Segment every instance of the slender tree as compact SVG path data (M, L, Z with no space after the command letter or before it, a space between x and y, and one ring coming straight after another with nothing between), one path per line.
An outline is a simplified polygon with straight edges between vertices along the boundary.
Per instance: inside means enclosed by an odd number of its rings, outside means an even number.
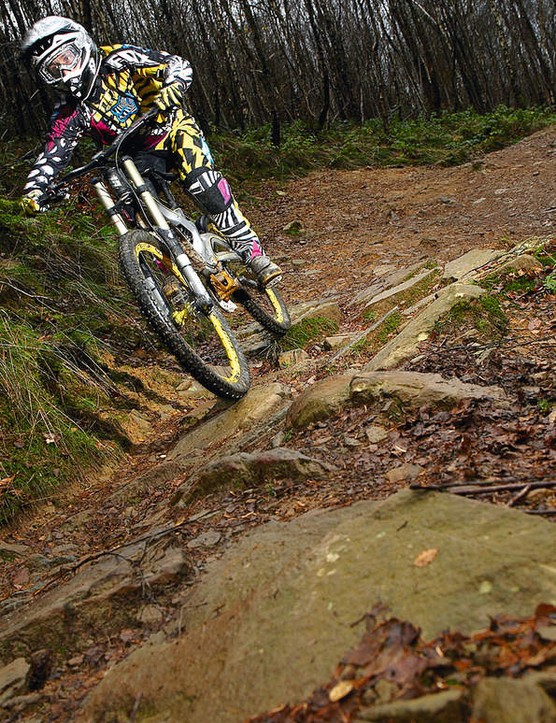
M274 141L279 142L281 122L299 119L318 129L337 120L359 122L380 116L386 125L394 114L406 116L472 107L483 112L503 103L519 106L554 103L556 83L556 17L553 0L297 0L128 0L0 0L3 21L0 29L0 134L4 137L43 129L50 102L43 89L39 91L18 62L18 46L22 35L35 20L48 14L64 13L84 24L101 43L126 42L164 49L186 56L194 66L194 83L187 101L205 128L220 127L235 129L271 124Z

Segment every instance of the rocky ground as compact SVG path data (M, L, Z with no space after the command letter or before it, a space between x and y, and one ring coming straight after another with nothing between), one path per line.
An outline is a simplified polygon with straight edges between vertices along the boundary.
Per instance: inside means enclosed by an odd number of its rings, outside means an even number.
M545 241L552 257L556 204L556 128L551 128L472 164L453 169L427 168L319 172L284 185L269 184L253 204L253 218L265 232L267 248L285 269L284 295L299 319L310 302L339 328L306 344L305 354L279 369L275 346L251 358L255 387L246 400L231 408L194 385L184 392L188 402L158 423L118 470L93 478L30 512L3 535L0 580L4 621L0 630L5 668L0 673L0 702L5 701L5 720L69 721L81 714L85 720L133 720L144 711L132 685L121 718L103 716L101 701L110 699L106 687L96 687L110 669L149 642L170 647L186 630L195 632L193 605L197 582L253 531L265 525L305 519L303 513L349 507L353 502L375 504L408 487L449 489L459 495L529 512L545 536L556 513L554 295L544 282L547 272L532 261L499 275L508 251L526 241L532 248ZM471 278L500 298L507 325L495 310L485 315L433 319L408 353L372 361L423 313L418 301ZM151 720L240 720L267 707L265 697L216 717L209 712ZM294 694L305 697L356 639L338 641L325 667ZM472 260L473 271L451 268L446 264L475 249L493 250ZM376 322L395 313L401 322L371 331ZM386 380L375 374L394 369L412 376ZM520 615L534 615L533 599L521 601ZM502 594L494 600L488 614L504 613ZM220 619L220 634L235 623L225 610ZM542 588L534 594L551 596L535 603L556 601L556 592ZM216 672L204 671L213 688L207 699L215 699ZM450 381L448 391L430 376L434 373ZM399 285L419 274L418 284L399 290ZM271 704L298 702L278 697ZM206 645L218 657L213 638ZM356 339L355 353L344 348ZM457 615L449 625L464 626ZM93 704L83 702L94 689ZM353 620L367 611L354 609Z

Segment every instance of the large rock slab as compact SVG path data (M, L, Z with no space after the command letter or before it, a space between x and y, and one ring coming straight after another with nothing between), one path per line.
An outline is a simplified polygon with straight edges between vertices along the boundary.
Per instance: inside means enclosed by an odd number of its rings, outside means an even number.
M400 407L415 408L425 406L450 407L466 399L479 399L496 402L499 406L507 404L505 392L501 388L494 386L483 386L465 383L457 379L445 379L438 374L432 374L392 370L360 373L349 372L345 374L325 378L307 389L291 404L286 416L286 425L295 428L300 428L316 422L325 420L349 405L382 404L386 400L394 400Z
M190 574L190 567L183 549L173 544L167 536L157 540L155 536L152 541L146 540L123 545L115 552L102 553L67 569L73 575L65 582L37 596L34 603L20 610L21 599L14 600L13 611L3 614L0 624L0 660L7 661L15 654L27 653L40 647L78 646L82 637L110 635L129 623L141 605L145 589L155 590ZM9 610L10 598L3 602L4 609ZM120 604L124 596L126 604Z
M330 376L309 387L289 407L286 418L286 423L288 427L300 428L321 420L327 419L347 404L350 398L350 384L353 374L345 374L341 375Z
M465 712L465 707L462 701L462 689L456 689L443 691L435 694L425 695L415 699L400 700L390 703L375 705L369 708L364 708L356 714L355 722L368 721L395 723L459 723L464 720Z
M541 262L534 256L528 254L524 254L512 257L494 270L494 273L503 277L515 273L522 273L532 275L536 275L542 272L544 268Z
M437 268L432 269L424 269L397 286L390 288L372 297L366 304L367 307L374 305L380 302L405 293L427 278L432 276L438 272Z
M423 262L418 262L406 267L397 269L391 266L375 267L373 282L370 286L355 294L353 298L347 305L350 306L362 304L366 304L378 294L385 290L399 285L421 269L423 266Z
M449 495L403 491L382 502L363 502L342 509L309 513L288 523L270 523L249 535L208 566L205 577L184 604L179 637L138 650L109 672L88 700L81 720L116 719L118 711L147 710L154 720L215 721L231 723L289 701L297 702L328 678L343 654L361 638L363 622L356 624L379 601L390 607L392 614L421 626L426 640L451 627L468 634L489 625L490 617L502 612L518 616L531 615L539 602L556 602L556 527L547 521L529 517L520 512ZM424 551L433 551L426 565L416 564Z
M350 384L350 395L353 402L362 404L386 398L395 399L403 405L409 407L438 406L448 407L466 399L479 399L497 402L501 404L506 403L506 396L504 390L495 386L484 386L466 383L456 379L444 379L441 375L401 371L391 371L387 372L368 372L364 374L354 376Z
M382 348L364 368L365 371L391 369L399 366L404 362L410 359L417 353L419 344L427 339L436 322L450 311L457 304L463 301L475 299L486 293L484 289L472 284L454 283L439 292L437 297L433 302L414 318L389 342Z
M278 480L286 479L295 483L309 479L322 479L336 469L328 463L289 448L275 448L253 453L242 452L217 458L211 462L197 475L189 479L178 491L178 498L181 505L187 505L193 497L201 493L207 494L217 489L237 489L248 486L269 485Z
M443 278L448 279L459 280L475 272L504 255L504 250L482 249L472 249L462 256L446 264L444 269Z
M312 301L301 303L289 309L290 313L292 324L296 324L305 319L318 318L325 318L338 324L342 321L342 312L336 299L333 297L331 298Z
M243 399L218 414L198 427L183 436L168 455L167 460L175 463L182 467L187 467L193 464L196 459L202 461L206 459L207 451L218 447L223 441L244 433L256 425L259 429L271 420L279 407L290 403L285 401L290 393L287 386L277 383L253 387Z
M2 704L18 693L24 691L26 678L30 669L30 664L23 658L17 658L6 666L0 668L0 706Z
M480 721L486 723L518 723L530 721L532 723L556 723L556 706L546 692L528 676L521 680L485 678L478 684L473 696L473 703L472 720Z

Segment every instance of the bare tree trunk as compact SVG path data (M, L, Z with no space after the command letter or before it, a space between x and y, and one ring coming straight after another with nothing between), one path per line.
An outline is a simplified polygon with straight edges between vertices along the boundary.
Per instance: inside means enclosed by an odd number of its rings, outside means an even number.
M522 106L555 102L556 76L556 23L553 0L300 0L109 0L0 0L3 21L0 33L0 60L3 70L0 82L0 135L44 128L44 118L52 101L41 90L30 105L28 101L37 88L18 63L18 44L29 24L46 15L62 12L84 24L101 43L126 42L169 50L187 57L195 67L194 83L187 99L204 128L218 124L239 129L270 123L274 143L280 139L282 122L298 119L320 129L337 119L359 123L378 116L387 127L391 118L472 107L482 112L504 103Z

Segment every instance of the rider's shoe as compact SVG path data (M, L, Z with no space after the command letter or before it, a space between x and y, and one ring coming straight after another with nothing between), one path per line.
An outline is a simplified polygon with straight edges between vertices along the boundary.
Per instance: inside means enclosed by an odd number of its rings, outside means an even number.
M261 285L265 287L271 287L277 284L282 278L282 271L279 266L272 261L267 255L258 255L253 257L252 257L247 261L247 265L253 273Z

